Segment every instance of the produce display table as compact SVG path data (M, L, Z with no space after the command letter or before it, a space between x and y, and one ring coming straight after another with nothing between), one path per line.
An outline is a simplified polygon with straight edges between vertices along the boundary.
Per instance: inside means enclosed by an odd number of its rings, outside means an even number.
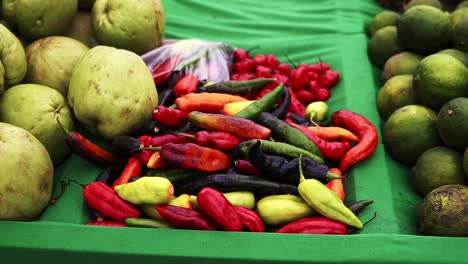
M276 234L272 233L218 232L165 229L97 227L84 225L88 218L82 196L82 188L77 185L70 185L55 205L51 205L36 222L0 221L0 252L2 259L16 263L30 262L65 263L206 263L466 263L468 258L468 238L417 236L416 210L422 198L415 194L411 186L409 168L398 164L386 154L381 141L372 157L358 164L346 180L347 201L370 199L375 202L359 216L364 222L376 213L377 217L357 233L345 236ZM195 38L226 42L234 46L247 49L256 47L251 53L275 54L282 62L315 63L320 59L342 74L338 85L332 88L332 96L328 101L330 112L340 109L350 109L365 116L381 130L383 123L378 114L375 104L376 95L380 85L380 71L372 66L368 59L366 50L368 38L365 32L365 26L375 14L382 10L373 0L293 0L289 1L213 0L165 0L164 4L166 19L166 39L184 39ZM101 169L73 155L55 171L57 194L61 180L73 179L85 183L95 178Z

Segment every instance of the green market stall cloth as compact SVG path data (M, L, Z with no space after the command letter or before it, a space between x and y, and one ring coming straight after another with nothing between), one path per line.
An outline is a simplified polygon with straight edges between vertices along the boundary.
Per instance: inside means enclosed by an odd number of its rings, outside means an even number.
M3 260L8 262L85 263L235 263L466 263L468 256L468 238L417 236L416 210L422 199L411 189L409 169L398 164L389 157L380 143L372 157L355 167L346 182L347 200L371 199L375 202L359 215L364 222L376 213L377 217L358 233L345 236L218 232L165 229L121 228L86 226L82 224L89 220L82 196L82 189L77 185L70 185L57 203L46 210L39 220L31 222L0 221L0 252ZM320 58L341 74L340 83L332 89L332 96L328 102L330 110L349 109L363 114L381 130L383 123L376 110L375 99L379 88L380 72L369 63L366 51L368 38L365 33L364 27L381 8L373 0L277 0L263 1L241 0L164 0L166 19L166 39L187 39L194 38L226 42L233 46L248 49L256 47L251 53L275 54L282 62L290 61L315 64ZM73 154L66 162L56 169L56 186L58 191L61 180L75 179L81 182L90 182L101 170Z

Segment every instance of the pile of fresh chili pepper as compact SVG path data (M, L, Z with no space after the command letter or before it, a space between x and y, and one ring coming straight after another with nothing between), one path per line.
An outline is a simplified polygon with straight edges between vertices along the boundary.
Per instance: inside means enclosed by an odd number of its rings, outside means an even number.
M72 149L82 157L105 168L95 181L83 185L83 197L89 208L91 219L87 224L92 225L236 231L325 234L348 234L352 228L360 229L364 226L358 217L359 212L373 202L369 200L346 202L345 177L353 167L373 154L378 142L378 135L375 126L361 114L344 109L333 112L327 122L318 124L305 118L305 104L318 100L325 101L330 95L329 89L339 81L339 74L324 63L291 67L285 63L281 63L272 55L259 54L251 58L246 50L239 49L234 52L234 73L229 81L210 83L188 74L172 86L161 85L159 105L154 108L150 129L115 138L109 152L88 140L71 141L71 135L80 135L75 131L67 131L66 138ZM174 63L175 59L157 67L153 72L156 84L161 84L168 75L167 69Z

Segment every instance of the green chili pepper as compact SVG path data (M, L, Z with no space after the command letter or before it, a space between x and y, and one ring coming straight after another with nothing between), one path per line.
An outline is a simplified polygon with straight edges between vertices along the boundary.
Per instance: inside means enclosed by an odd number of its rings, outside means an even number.
M323 156L316 144L309 139L305 134L296 128L293 127L283 120L275 117L271 114L267 112L263 112L257 117L256 121L261 125L270 129L273 137L280 141L288 143L295 146L306 150L322 158Z
M277 87L270 92L259 99L250 104L235 115L235 116L245 118L250 120L254 120L263 112L268 112L274 108L278 101L284 93L284 87L281 82Z
M264 87L268 84L276 80L277 79L271 78L257 78L259 79L245 80L238 80L240 81L232 80L212 83L208 83L198 88L197 92L215 92L219 93L240 94L246 94L253 91Z
M167 203L173 198L174 194L174 190L173 186L171 182L165 178L161 177L149 177L145 176L138 179L136 181L123 184L114 187L115 192L117 193L120 198L129 202L137 205L146 203L153 204Z
M265 197L258 201L257 206L257 210L262 220L265 224L274 225L284 224L288 223L304 217L308 217L319 214L303 200L305 199L295 195L285 194L283 195L270 195Z
M260 149L266 154L286 157L293 158L297 158L301 154L318 162L324 164L324 160L320 157L302 148L284 142L265 140L259 140L256 139L252 140L247 140L239 144L236 148L237 154L246 157L250 147L254 144L259 141L261 142Z
M161 220L152 219L148 218L128 218L124 220L128 227L137 227L156 228L171 228L171 226L167 223Z
M301 197L314 209L322 215L334 220L338 221L362 230L363 225L359 218L348 208L346 206L337 195L337 194L319 181L315 179L305 179L302 169L301 158L299 158L299 166L300 182L298 186L298 191Z

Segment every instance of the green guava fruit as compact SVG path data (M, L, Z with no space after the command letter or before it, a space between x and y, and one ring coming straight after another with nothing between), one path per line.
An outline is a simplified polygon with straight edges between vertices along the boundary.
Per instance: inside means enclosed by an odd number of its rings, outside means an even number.
M8 88L12 86L22 82L26 74L27 68L27 64L25 51L21 43L17 37L7 28L2 24L0 24L0 44L2 48L0 51L0 95Z
M164 13L162 4L160 0L96 0L92 10L93 28L96 39L100 44L128 50L132 51L138 54L142 54L160 46L164 31Z
M158 102L158 94L151 73L142 59L136 54L130 51L106 46L98 46L91 49L74 68L70 82L68 94L68 102L77 120L88 130L92 133L111 140L118 136L127 134L140 128L152 119L152 111Z
M10 88L0 97L0 122L5 122L22 128L34 135L44 146L47 150L52 160L54 165L60 164L68 155L71 151L64 140L65 134L57 122L57 117L62 125L69 130L74 130L74 123L71 111L67 104L65 97L56 90L46 86L35 84L21 84Z
M65 34L65 35L69 37L77 40L89 47L93 47L98 45L97 41L96 41L92 27L92 18L90 12L79 11L74 18L74 20Z
M55 35L62 35L69 28L78 8L78 0L17 0L11 1L2 1L2 14L5 21L14 28L22 35L31 41L48 36Z
M61 36L53 36L39 39L30 44L26 49L28 68L25 80L28 83L33 83L47 86L57 90L66 98L68 91L68 86L73 68L76 64L86 53L89 49L86 45L72 38Z
M22 128L9 124L0 122L0 152L2 157L9 157L0 159L0 166L2 169L2 173L0 177L0 220L7 220L26 221L33 220L39 216L47 206L52 195L53 185L54 167L47 151L37 138Z

